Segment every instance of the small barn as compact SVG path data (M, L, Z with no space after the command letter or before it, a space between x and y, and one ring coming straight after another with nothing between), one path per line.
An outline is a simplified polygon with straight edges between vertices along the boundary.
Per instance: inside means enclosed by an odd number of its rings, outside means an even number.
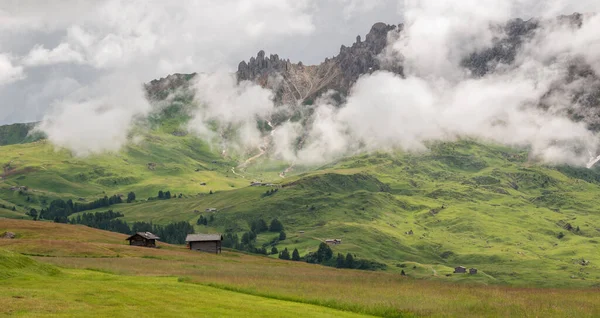
M186 242L188 245L190 250L200 251L214 253L216 254L221 253L221 245L223 238L221 234L188 234L186 238Z
M469 270L469 274L477 274L478 270L475 268L470 268Z
M333 245L337 245L342 243L341 239L328 239L324 242L326 242L326 244Z
M157 247L156 246L156 240L160 239L160 238L152 233L148 232L137 232L137 233L125 239L129 241L131 246Z
M459 266L455 268L454 273L466 273L466 268L462 266Z

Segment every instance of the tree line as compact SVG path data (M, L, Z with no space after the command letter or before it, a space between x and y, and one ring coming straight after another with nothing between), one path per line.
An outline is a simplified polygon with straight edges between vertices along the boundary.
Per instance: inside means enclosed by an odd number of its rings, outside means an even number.
M284 260L303 261L314 264L321 264L321 265L339 268L344 268L364 270L382 270L386 269L387 265L376 261L364 259L358 259L350 253L344 255L340 253L334 258L333 252L329 246L325 243L320 243L318 250L315 252L311 252L303 257L300 257L298 250L294 249L291 255L286 247L279 255L279 258Z
M27 214L36 219L36 218L48 220L53 220L58 223L68 223L68 217L72 214L84 211L106 207L110 207L111 205L123 203L123 200L120 195L114 195L110 197L106 196L90 202L82 203L78 202L74 202L70 199L66 201L59 199L53 200L47 208L41 209L39 212L33 208ZM135 200L135 193L130 192L127 197L127 202L130 203Z
M161 241L172 244L185 244L185 240L188 234L193 234L194 230L192 225L184 221L170 223L166 225L158 225L151 222L134 222L131 226L125 221L117 218L125 216L121 213L110 210L105 212L85 213L72 218L68 222L72 224L80 224L95 228L132 235L138 232L151 232L161 238Z
M250 230L243 233L241 237L236 233L230 232L224 234L223 237L222 246L242 251L246 251L252 253L268 255L271 254L277 254L278 252L275 246L281 241L285 240L287 236L284 230L283 224L276 218L271 220L269 224L262 218L249 222ZM266 243L261 246L256 246L256 241L257 235L266 232L280 233L269 241L271 242ZM269 246L272 248L269 250Z

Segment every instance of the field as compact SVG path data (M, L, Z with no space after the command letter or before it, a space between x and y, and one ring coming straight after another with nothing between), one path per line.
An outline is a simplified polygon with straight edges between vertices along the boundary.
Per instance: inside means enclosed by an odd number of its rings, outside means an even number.
M386 263L390 272L404 271L411 277L444 281L536 287L597 287L600 279L599 230L600 216L596 208L600 203L600 173L596 170L567 167L549 167L527 161L527 151L463 140L451 143L431 143L429 152L418 154L395 152L365 154L343 159L321 167L299 167L284 178L278 177L277 163L256 163L233 174L231 170L237 164L213 153L208 145L190 136L182 137L156 131L147 133L145 140L129 146L119 153L77 158L65 151L57 151L45 141L1 147L0 160L8 167L0 184L0 217L25 218L24 212L32 208L42 208L55 198L89 201L107 195L137 193L136 202L111 206L113 210L123 213L125 222L152 221L155 225L184 220L194 224L201 215L215 218L208 226L196 225L196 232L237 232L240 236L249 229L249 223L261 218L268 222L277 217L284 225L289 238L277 243L277 249L298 249L302 255L315 251L319 243L330 238L342 238L343 244L334 247L334 253L351 253L357 257ZM155 196L160 189L182 194L182 198L146 201L146 197ZM475 267L480 273L474 276L452 275L455 266ZM257 245L269 247L277 233L258 234ZM274 186L249 186L251 180L272 181ZM28 191L12 191L14 186L28 186ZM217 208L217 213L204 213L207 208ZM264 195L270 189L279 189L274 195Z
M341 270L298 262L284 261L227 251L219 255L190 252L181 247L160 243L158 250L125 246L124 235L92 229L81 226L19 220L0 219L0 232L11 231L17 234L17 239L0 240L0 267L5 275L0 275L3 287L0 291L0 314L15 314L19 316L35 316L43 314L62 316L82 316L92 311L98 315L129 316L133 314L164 316L229 316L233 315L256 316L336 316L370 315L391 317L430 316L451 316L472 317L495 316L550 317L594 317L600 314L599 293L598 289L535 289L448 283L407 278L394 273Z

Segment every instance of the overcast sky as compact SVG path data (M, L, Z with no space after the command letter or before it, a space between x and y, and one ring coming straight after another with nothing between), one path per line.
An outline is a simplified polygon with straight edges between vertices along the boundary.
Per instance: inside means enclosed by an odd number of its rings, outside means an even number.
M0 0L0 124L40 120L51 107L76 92L82 94L102 78L121 78L125 76L141 83L177 72L209 72L223 69L233 71L241 60L247 60L261 50L307 64L315 64L338 53L341 44L350 45L358 34L364 36L375 22L394 24L402 22L402 11L405 1L397 0L182 0L175 1L143 0L64 0L47 1L27 0ZM569 13L569 1L564 0L560 10ZM524 7L522 15L527 15L536 10Z
M0 124L40 120L51 105L109 73L118 72L133 76L143 82L177 72L207 72L224 69L233 71L241 60L247 60L261 50L308 64L320 63L325 57L336 55L341 45L353 43L357 35L364 36L375 22L400 23L402 17L398 0L335 0L327 1L305 0L192 0L164 1L97 0L83 1L72 0L48 1L24 0L1 0L0 5Z

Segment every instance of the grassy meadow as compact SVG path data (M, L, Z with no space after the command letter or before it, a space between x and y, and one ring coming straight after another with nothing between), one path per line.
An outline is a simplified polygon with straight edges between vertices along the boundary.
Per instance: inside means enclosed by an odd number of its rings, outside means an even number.
M21 220L0 219L0 232L9 231L16 233L18 238L0 240L0 266L2 287L0 291L0 315L33 316L47 315L58 316L82 316L91 312L101 316L128 316L135 314L162 316L293 316L338 317L366 315L396 317L431 316L475 317L498 316L539 317L592 317L600 315L600 292L596 289L570 289L526 288L450 283L416 279L388 272L373 272L337 269L297 262L279 260L229 251L225 251L219 255L191 252L182 247L159 243L160 248L154 249L127 246L123 235L80 226Z
M55 198L90 201L106 195L136 193L136 202L111 206L113 210L123 213L126 222L151 221L158 225L182 220L194 224L198 233L244 232L249 230L249 223L260 218L268 222L277 217L286 227L287 239L276 244L279 250L297 248L302 256L315 251L319 243L330 238L342 238L343 244L334 247L334 253L351 253L357 257L386 263L390 272L404 271L411 277L455 283L460 282L538 287L598 287L600 280L600 256L597 252L600 244L600 215L596 208L600 203L600 174L597 170L537 165L528 160L526 151L465 140L449 143L432 143L428 152L417 155L397 152L371 153L338 160L322 167L299 167L282 179L276 172L282 166L256 163L234 173L230 170L237 165L215 154L208 145L190 136L177 136L159 131L150 131L142 141L128 146L119 153L78 158L63 150L58 151L46 141L1 147L0 162L5 162L5 172L0 184L0 203L8 208L0 209L0 217L26 218L24 213L31 208L42 208ZM158 190L169 190L174 194L183 193L183 198L147 201L146 197L155 196ZM265 197L268 186L250 187L252 179L275 183L279 192ZM219 209L209 226L195 225L200 215L208 217L207 208ZM452 275L455 266L475 267L479 275ZM267 246L279 233L258 234L257 245ZM28 191L12 191L13 186L28 186Z

